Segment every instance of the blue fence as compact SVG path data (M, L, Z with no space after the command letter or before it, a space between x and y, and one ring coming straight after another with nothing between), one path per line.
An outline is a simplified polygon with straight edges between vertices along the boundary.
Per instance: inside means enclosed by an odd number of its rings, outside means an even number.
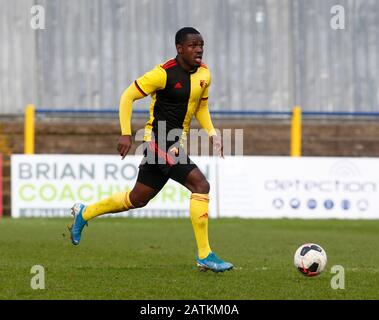
M226 117L237 116L262 117L266 116L277 117L286 117L292 115L292 111L276 111L254 110L211 110L211 115ZM69 115L88 114L97 115L106 114L115 115L119 113L118 109L100 109L96 110L90 109L61 109L37 108L36 110L37 114L54 115ZM338 112L312 111L302 111L302 115L305 117L312 117L316 118L319 117L326 118L324 117L339 118L347 117L356 118L375 118L379 117L379 112L346 112L342 111ZM138 109L134 110L132 114L149 116L149 110L143 110Z

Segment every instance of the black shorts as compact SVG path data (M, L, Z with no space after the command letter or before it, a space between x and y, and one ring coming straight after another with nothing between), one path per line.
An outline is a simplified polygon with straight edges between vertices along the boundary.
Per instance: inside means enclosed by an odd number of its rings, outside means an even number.
M160 148L154 140L150 142L144 142L144 156L140 165L137 181L156 190L161 190L170 178L185 186L187 175L194 169L198 167L189 157L185 152L183 148L175 144L168 147Z

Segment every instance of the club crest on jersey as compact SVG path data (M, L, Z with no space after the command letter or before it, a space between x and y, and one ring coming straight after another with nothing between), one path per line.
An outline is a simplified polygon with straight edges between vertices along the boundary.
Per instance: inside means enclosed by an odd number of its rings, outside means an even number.
M201 88L203 88L205 84L205 80L200 80L200 84Z

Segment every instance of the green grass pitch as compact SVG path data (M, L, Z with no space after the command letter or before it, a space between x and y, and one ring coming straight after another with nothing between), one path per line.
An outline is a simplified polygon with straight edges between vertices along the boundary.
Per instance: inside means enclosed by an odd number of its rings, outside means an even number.
M232 299L379 299L379 256L378 251L379 221L297 220L210 219L210 237L212 249L222 258L235 264L235 269L226 273L198 272L195 262L196 249L190 219L138 219L118 218L96 219L85 228L81 244L76 247L71 245L67 228L71 221L67 219L13 219L5 218L0 220L0 299ZM308 278L300 274L293 265L293 255L298 246L306 242L315 242L324 247L328 256L327 270L317 277ZM42 265L45 270L45 290L33 290L30 285L33 275L31 269L33 265ZM331 283L333 275L330 270L333 265L342 265L345 271L345 289L332 290Z

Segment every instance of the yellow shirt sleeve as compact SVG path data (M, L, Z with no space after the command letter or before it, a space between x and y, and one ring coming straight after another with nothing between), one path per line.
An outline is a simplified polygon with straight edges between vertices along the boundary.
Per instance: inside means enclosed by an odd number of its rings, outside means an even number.
M132 130L131 129L132 107L133 102L146 96L158 90L163 89L166 85L167 75L164 69L159 65L152 70L148 72L139 78L126 89L123 93L120 100L119 112L119 116L121 131L121 135L131 135Z
M199 103L199 105L195 114L195 116L197 120L203 129L207 132L209 136L217 135L212 122L209 110L208 104L209 88L211 83L210 79L209 82L204 91L202 95L202 97Z
M140 92L146 96L158 90L164 89L166 85L167 77L166 71L160 66L162 65L157 65L155 68L150 71L146 73L135 81L135 83Z
M120 100L119 112L119 116L121 131L121 135L131 135L131 125L132 109L132 105L135 100L143 98L145 96L139 91L133 82L123 93Z

